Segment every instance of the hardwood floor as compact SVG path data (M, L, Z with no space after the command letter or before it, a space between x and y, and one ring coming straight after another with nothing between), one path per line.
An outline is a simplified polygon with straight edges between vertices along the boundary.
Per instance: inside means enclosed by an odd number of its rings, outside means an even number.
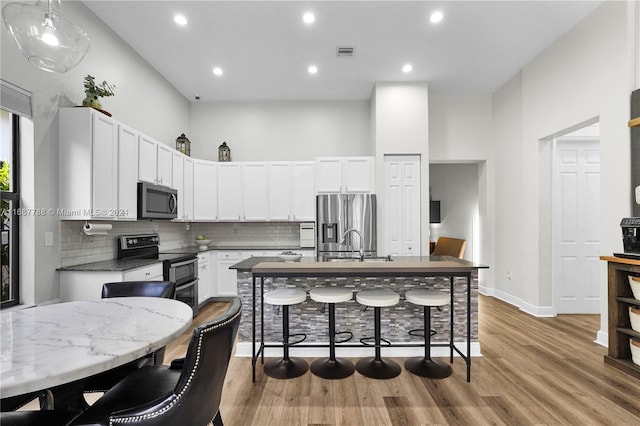
M255 384L251 383L251 362L249 358L232 358L227 374L221 406L222 418L227 426L246 425L420 425L433 424L472 425L488 424L505 425L636 425L640 424L640 381L604 364L605 348L593 343L599 324L599 315L562 315L555 318L534 318L497 299L479 296L480 341L483 358L473 358L471 383L466 383L464 362L454 359L453 376L442 380L431 380L417 377L404 370L397 378L381 381L366 378L356 373L347 379L332 381L321 379L309 373L293 380L275 380L260 373ZM183 355L186 350L190 333L186 333L167 347L166 361ZM224 310L226 303L214 303L206 306L197 317L195 323L206 321ZM402 364L404 359L395 359Z

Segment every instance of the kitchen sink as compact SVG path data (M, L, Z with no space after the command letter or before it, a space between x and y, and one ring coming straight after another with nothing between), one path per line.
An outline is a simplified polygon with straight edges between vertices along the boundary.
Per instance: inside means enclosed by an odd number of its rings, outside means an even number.
M366 257L362 260L358 257L325 257L324 260L326 262L388 262L393 261L390 256L378 257L375 256L371 257Z

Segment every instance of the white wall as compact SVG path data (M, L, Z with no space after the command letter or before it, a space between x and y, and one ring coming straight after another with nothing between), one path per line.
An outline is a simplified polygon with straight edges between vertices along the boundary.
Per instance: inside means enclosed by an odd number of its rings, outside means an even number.
M388 154L416 154L421 156L421 211L420 215L421 225L421 253L429 253L428 237L429 213L429 198L428 194L429 182L429 95L427 83L376 83L371 107L376 160L376 177L378 181L382 181L384 174L384 156ZM378 208L378 253L387 253L384 238L379 237L386 235L385 224L385 213L383 208ZM378 206L385 206L385 193L378 191L377 198Z
M226 141L231 150L232 161L310 160L320 156L350 156L373 155L370 142L369 101L263 101L261 102L219 102L193 103L191 110L191 133L186 135L191 141L192 157L218 161L218 146Z
M32 164L24 164L36 173L30 187L23 187L24 206L47 209L57 207L58 143L57 111L59 106L80 105L84 97L83 78L90 73L99 81L106 80L116 85L115 97L107 98L102 102L103 108L111 112L116 119L161 141L173 146L176 138L180 133L189 131L189 102L80 2L64 2L63 6L65 15L89 34L91 46L87 55L77 67L65 74L55 74L39 70L28 63L8 35L3 21L2 25L0 75L2 79L32 92L34 139L32 146L24 149L33 151ZM23 234L21 240L25 252L21 253L24 271L21 275L25 303L38 303L59 297L56 268L60 266L59 241L59 221L57 217L36 217L24 220L25 230L31 227L32 231ZM44 235L46 231L54 232L55 247L43 247ZM2 6L8 2L2 1Z
M635 58L630 57L629 43L631 31L627 28L629 8L627 2L607 2L539 55L494 96L495 150L499 158L496 211L504 218L511 209L515 217L500 222L500 232L495 235L498 266L496 288L519 300L521 308L535 314L544 315L550 313L552 304L551 267L547 254L550 250L550 224L548 219L550 202L549 167L549 137L586 121L599 117L601 137L601 208L602 254L608 254L621 249L619 220L630 213L629 129L625 125L629 115L629 95L633 88ZM603 261L601 270L602 296L606 296L606 265ZM507 270L514 271L513 280L508 281L502 273ZM601 326L606 331L607 316L603 311Z

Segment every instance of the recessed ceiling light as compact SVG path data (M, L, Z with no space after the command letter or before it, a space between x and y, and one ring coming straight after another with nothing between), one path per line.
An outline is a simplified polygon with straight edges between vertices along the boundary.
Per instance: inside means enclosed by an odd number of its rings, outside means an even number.
M183 26L187 24L188 21L187 20L185 16L179 14L174 16L174 22L179 25Z
M408 73L412 71L413 68L411 64L406 64L402 67L402 71L405 73Z
M308 67L308 72L311 74L315 74L319 71L318 70L317 66L313 65L312 65Z
M442 20L444 16L442 12L440 11L434 11L430 16L430 21L433 23L438 23Z
M313 13L309 12L308 12L303 15L303 20L306 24L310 24L314 22L315 20L315 16Z
M221 76L223 74L223 70L219 67L214 67L213 70L213 74L217 76Z

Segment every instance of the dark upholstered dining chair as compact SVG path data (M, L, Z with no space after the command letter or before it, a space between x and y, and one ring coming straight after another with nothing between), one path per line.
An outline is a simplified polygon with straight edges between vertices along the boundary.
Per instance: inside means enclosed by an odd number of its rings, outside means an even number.
M112 282L103 284L102 289L102 298L129 297L146 297L169 298L174 299L176 290L175 283L168 281L126 281L122 282ZM149 355L108 371L98 374L87 379L84 388L84 392L105 392L129 374L138 369L150 364L161 365L164 359L165 348L164 347Z
M151 426L166 425L205 425L212 421L217 425L222 425L222 420L219 412L222 390L241 316L241 303L239 298L234 297L228 309L220 316L209 322L201 324L194 329L185 358L173 362L171 366L147 366L132 373L107 392L82 414L73 421L71 425L105 425L118 424Z

